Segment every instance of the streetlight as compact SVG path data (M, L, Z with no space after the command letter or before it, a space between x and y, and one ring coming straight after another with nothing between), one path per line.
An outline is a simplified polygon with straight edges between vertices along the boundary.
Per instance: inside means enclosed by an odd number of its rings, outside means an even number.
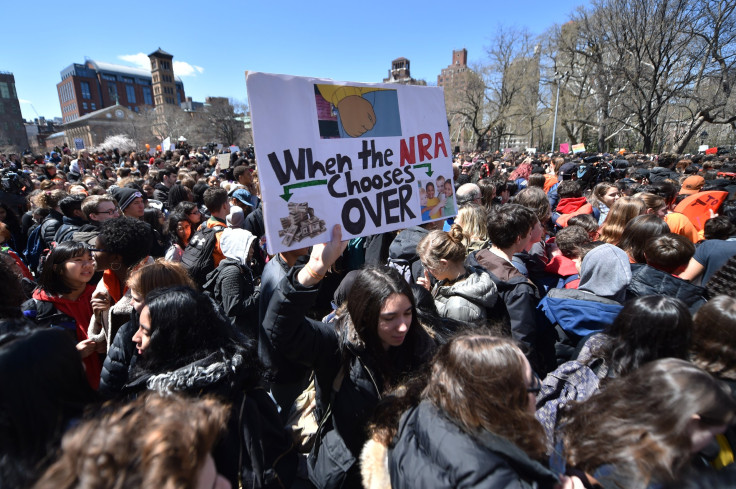
M555 107L553 127L553 131L551 147L551 151L553 154L555 146L556 128L557 123L558 107L560 88L560 82L562 78L567 76L569 72L562 74L555 72L555 79L557 83L557 87Z

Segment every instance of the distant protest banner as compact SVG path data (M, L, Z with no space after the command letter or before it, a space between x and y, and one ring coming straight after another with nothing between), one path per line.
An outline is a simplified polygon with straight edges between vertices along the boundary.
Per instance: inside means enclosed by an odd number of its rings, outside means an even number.
M560 153L564 153L567 154L570 152L569 143L563 143L561 144L560 145Z
M76 150L80 150L85 149L85 145L83 139L81 138L74 138L74 142L75 148Z
M578 144L576 144L572 145L572 151L574 154L582 152L585 152L585 145L582 143Z
M342 225L344 239L382 233L456 215L456 207L452 177L452 156L442 89L435 87L356 83L249 72L246 79L261 190L269 254L329 241L331 228L336 224Z

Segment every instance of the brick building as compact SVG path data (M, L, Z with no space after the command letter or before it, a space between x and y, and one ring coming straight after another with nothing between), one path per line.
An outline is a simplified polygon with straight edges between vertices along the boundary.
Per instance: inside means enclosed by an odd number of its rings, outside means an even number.
M28 146L28 141L21 111L16 91L15 85L14 74L7 72L0 72L0 152L4 149L16 151L20 151L25 150Z
M135 112L139 112L143 106L153 107L155 103L154 86L154 78L151 71L87 59L83 64L74 63L61 71L61 82L56 85L64 124L73 121L86 114L119 104ZM168 69L162 71L156 70L155 75L166 75L166 81L160 88L165 87L167 91L165 103L171 103L177 105L186 100L183 83L179 77L174 76L171 61L172 56L158 49L155 54L160 52L168 57Z
M410 61L405 58L401 57L392 61L392 66L388 73L388 78L383 79L383 83L394 83L408 85L415 85L426 86L426 81L413 79L410 73Z

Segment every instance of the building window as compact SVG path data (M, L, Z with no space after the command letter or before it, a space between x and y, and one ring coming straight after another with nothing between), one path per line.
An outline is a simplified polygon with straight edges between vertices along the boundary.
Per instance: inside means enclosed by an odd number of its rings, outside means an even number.
M91 99L90 86L88 82L81 81L80 84L82 96L83 99Z
M88 106L86 102L84 102L82 103L82 107L85 111L88 107Z
M136 103L135 91L133 85L126 85L126 93L127 99L129 103L134 104Z
M118 102L118 96L117 87L115 84L111 84L109 85L108 86L108 91L110 99L113 104Z
M96 110L96 105L95 103L91 103L91 108L92 110Z
M116 77L114 75L106 74L102 74L101 77L103 80L115 82L116 81Z
M0 82L0 98L10 98L10 94L8 86L9 85L5 82Z
M146 86L144 86L143 88L142 86L144 100L144 104L149 105L153 105L152 101L152 97L151 88Z

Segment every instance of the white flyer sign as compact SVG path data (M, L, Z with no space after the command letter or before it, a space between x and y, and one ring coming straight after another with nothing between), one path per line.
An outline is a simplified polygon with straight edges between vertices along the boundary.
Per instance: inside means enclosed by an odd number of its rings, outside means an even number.
M442 88L403 85L355 83L252 72L247 72L246 79L263 205L269 253L275 253L328 241L334 224L342 225L344 239L386 232L456 215L451 150Z

